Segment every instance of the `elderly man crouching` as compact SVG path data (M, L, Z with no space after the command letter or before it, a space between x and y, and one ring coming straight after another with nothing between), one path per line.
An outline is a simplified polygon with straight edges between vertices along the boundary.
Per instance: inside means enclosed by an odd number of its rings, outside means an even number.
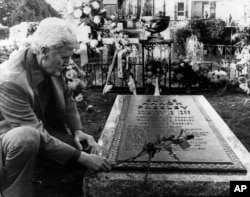
M70 162L76 162L90 169L98 171L110 171L111 167L109 161L103 157L96 155L98 150L98 146L93 137L83 132L79 114L71 93L66 86L61 75L62 70L67 66L75 48L77 48L77 40L73 31L64 19L54 18L48 18L42 20L33 36L30 47L20 51L13 57L0 66L0 171L1 194L5 197L27 197L32 196L32 175L35 162L38 151L61 164L66 164ZM73 134L77 149L50 135L44 128L52 122L56 123L64 130L65 122ZM90 154L83 152L81 144L82 141L86 141L91 150Z

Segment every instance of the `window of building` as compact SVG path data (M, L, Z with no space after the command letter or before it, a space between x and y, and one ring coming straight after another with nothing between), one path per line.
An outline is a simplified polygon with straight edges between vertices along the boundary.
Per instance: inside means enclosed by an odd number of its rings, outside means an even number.
M179 2L177 5L177 16L184 16L185 15L184 2Z

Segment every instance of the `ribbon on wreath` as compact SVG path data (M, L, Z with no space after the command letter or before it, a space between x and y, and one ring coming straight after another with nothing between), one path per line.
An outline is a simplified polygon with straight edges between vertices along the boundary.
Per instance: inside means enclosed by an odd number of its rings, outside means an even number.
M118 60L117 59L118 63L118 78L123 78L124 76L123 66L123 62L122 59L123 55L127 53L129 49L127 48L124 49L120 51L119 51L117 56ZM127 57L128 57L126 54L126 70L128 67L128 61Z
M123 78L123 69L122 66L123 68L122 64L123 66L122 60L122 56L124 52L124 50L120 50L122 51L118 52L117 58L118 60L117 59L118 67L118 78Z
M218 50L221 56L222 54L223 56L223 45L218 45Z
M109 82L110 77L114 67L116 56L118 56L118 54L123 54L125 52L127 52L127 49L123 49L125 50L119 51L117 49L113 57L112 62L109 67L109 69L106 82L104 87L103 90L103 94L104 94L110 91L113 87L113 85L112 84L108 84ZM126 81L130 91L134 94L132 95L137 95L136 91L135 82L133 77L131 73L129 73L129 74ZM126 58L126 65L124 73L129 71L129 55L127 55ZM121 64L120 65L122 71L122 59L120 59ZM123 52L121 53L119 52ZM119 60L118 61L119 63Z
M109 69L106 82L103 90L103 94L104 94L108 92L112 89L113 85L112 84L108 84L109 80L110 77L114 66L116 55L117 57L118 51L116 50L111 63L109 67Z
M136 89L135 82L132 76L133 75L129 75L129 78L127 83L130 91L134 94L132 95L137 95Z
M92 32L90 26L83 24L85 23L80 23L74 28L76 28L75 30L78 42L80 43L80 47L78 51L77 51L80 55L81 65L82 67L87 64L88 64L88 53L87 44L90 40L89 39L89 34L93 33Z
M80 46L80 52L79 50L80 54L81 67L82 67L87 64L88 64L89 60L88 62L88 52L87 45L83 43L81 43Z

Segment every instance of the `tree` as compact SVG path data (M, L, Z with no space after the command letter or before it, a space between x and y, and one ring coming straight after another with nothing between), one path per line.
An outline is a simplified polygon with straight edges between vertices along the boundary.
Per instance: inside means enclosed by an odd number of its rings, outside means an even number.
M23 2L19 0L0 0L0 23L7 26L10 26L10 24L9 20L12 13L16 11L17 6Z
M225 36L226 34L226 28L225 30L226 25L225 21L218 19L212 19L208 20L201 19L197 20L191 20L189 23L190 27L192 31L192 34L196 35L199 41L205 44L231 44L229 43L224 43L227 41Z
M10 17L9 22L11 26L18 24L22 22L31 22L40 21L45 18L50 17L59 17L59 15L56 10L52 8L50 4L49 4L44 0L22 0L22 3L18 4L16 9L14 13L13 11Z

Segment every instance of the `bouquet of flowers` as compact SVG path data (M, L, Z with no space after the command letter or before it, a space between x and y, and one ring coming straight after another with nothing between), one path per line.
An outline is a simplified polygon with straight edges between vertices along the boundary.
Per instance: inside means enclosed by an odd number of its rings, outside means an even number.
M76 21L78 21L77 24L78 29L79 41L82 41L89 42L89 45L94 51L99 53L102 48L102 41L101 34L100 30L104 24L106 19L105 18L106 10L103 5L101 0L76 0L72 2L70 1L69 0L67 11L68 15L73 16ZM89 36L89 41L85 39L87 39L85 34L88 34L87 37Z
M237 79L236 83L242 91L246 93L248 96L250 93L250 80L248 76L241 75L243 76L239 76Z
M129 44L129 40L127 35L120 32L114 31L113 33L112 31L112 36L114 39L115 52L113 57L112 62L109 67L106 83L103 90L103 94L104 94L112 89L113 85L109 82L110 77L113 70L116 58L117 58L118 72L118 78L124 79L128 86L130 91L135 95L136 95L136 89L133 75L131 71L131 67L129 64L129 57L131 50L131 48L127 45Z
M228 73L222 70L213 70L215 71L208 72L208 76L207 76L210 81L212 88L216 91L218 95L222 95L226 90L229 83L229 80Z
M72 93L73 91L73 96L76 101L79 102L83 101L83 97L84 98L82 93L84 89L86 89L88 85L88 81L85 72L81 70L73 60L72 61L71 59L69 64L61 73L64 79L66 84L66 88L68 88Z
M160 60L152 59L147 62L145 69L146 75L145 73L146 79L146 84L154 85L155 87L154 95L157 96L159 96L161 91L159 84L164 80L164 75L166 71L166 69L163 61L162 63Z
M198 73L194 70L196 70L196 66L193 65L193 61L188 60L190 59L185 59L184 57L180 57L181 59L180 61L176 62L176 66L173 65L175 64L172 64L173 68L173 82L181 83L188 93L190 93L192 86L197 83L198 77Z

